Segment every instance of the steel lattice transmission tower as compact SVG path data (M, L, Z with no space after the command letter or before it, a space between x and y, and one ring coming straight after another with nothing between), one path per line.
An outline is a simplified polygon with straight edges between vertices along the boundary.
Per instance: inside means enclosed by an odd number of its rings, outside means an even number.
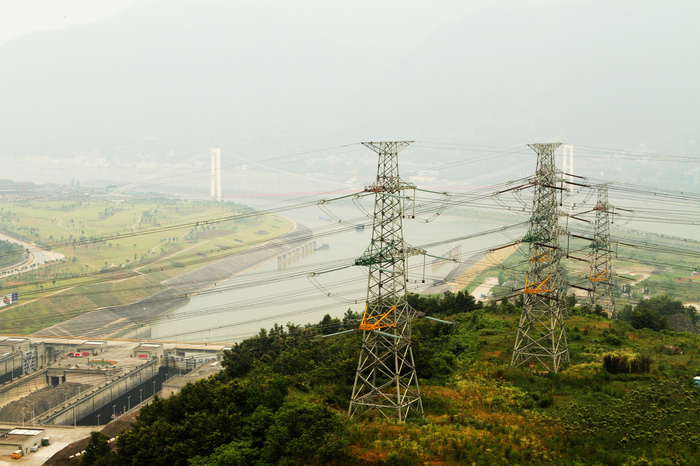
M402 421L412 412L422 418L423 409L411 345L411 322L418 315L406 302L406 287L405 262L409 256L426 252L404 244L402 225L402 191L416 187L402 181L399 176L398 153L413 141L407 141L393 142L367 142L362 144L379 154L377 177L375 183L365 188L365 192L375 192L375 204L371 245L354 264L368 267L369 271L366 306L360 328L363 332L362 343L349 410L349 416L368 410L377 410L387 418Z
M530 147L538 154L536 175L531 181L534 187L533 211L529 229L522 241L529 243L529 261L524 292L524 302L513 352L511 366L516 367L537 360L551 371L558 371L562 362L569 362L568 346L563 322L565 307L560 260L562 253L559 243L560 230L558 224L557 186L561 181L561 174L556 170L554 154L560 143L531 144Z
M599 303L614 316L614 311L612 257L613 252L610 234L610 217L612 208L608 201L608 191L609 183L596 185L598 192L597 202L594 211L596 211L594 237L591 244L592 254L590 274L589 301L592 307Z

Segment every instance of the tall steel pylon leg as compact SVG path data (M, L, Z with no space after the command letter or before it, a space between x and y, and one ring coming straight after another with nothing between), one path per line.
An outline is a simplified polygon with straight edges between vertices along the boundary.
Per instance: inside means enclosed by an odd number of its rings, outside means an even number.
M411 345L411 324L417 313L406 302L405 262L407 257L421 252L404 244L402 225L402 191L416 187L400 180L398 165L398 153L412 142L408 141L394 142L368 142L363 144L378 153L379 159L376 183L365 188L365 192L375 192L375 204L371 245L354 264L367 266L369 271L366 307L360 328L363 332L362 343L349 410L349 416L368 410L376 410L387 418L402 421L412 412L422 418L423 409Z
M515 367L535 361L539 361L551 371L558 371L562 362L569 362L569 355L563 319L564 319L565 302L563 298L563 281L560 265L562 251L559 245L560 230L558 225L557 186L561 180L561 174L556 170L554 154L560 143L531 144L530 147L538 154L536 174L532 180L534 188L533 213L531 217L529 230L522 242L529 243L529 261L524 292L524 302L513 352L511 366Z
M594 237L590 246L592 250L589 293L588 292L589 303L593 307L598 303L613 316L614 312L612 257L612 245L610 235L610 217L612 208L608 201L608 191L609 183L596 185L598 192L598 199L594 209L596 213Z

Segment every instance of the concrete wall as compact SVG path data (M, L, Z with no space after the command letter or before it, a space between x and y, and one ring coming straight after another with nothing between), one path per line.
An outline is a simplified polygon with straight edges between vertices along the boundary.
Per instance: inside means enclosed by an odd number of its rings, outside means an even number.
M18 351L3 355L0 359L0 383L5 383L10 381L14 378L16 378L22 375L22 354Z
M64 425L70 425L74 423L74 419L78 420L111 403L115 400L135 387L158 374L160 363L156 358L98 389L83 395L70 406L41 421L45 425L57 424ZM138 400L133 400L132 407L138 403Z
M117 368L105 370L93 369L70 369L62 367L50 367L46 369L46 381L47 385L57 385L52 382L58 379L58 385L66 382L70 382L93 385L100 385L111 379L121 375L121 368Z
M47 386L45 374L46 374L46 370L36 371L26 376L19 378L17 374L15 374L15 379L11 382L5 384L0 387L0 407L25 396L35 391Z
M31 343L29 339L19 338L3 340L0 344L0 375L0 383L8 382L23 375L29 374L44 367L47 363L47 353L43 342ZM14 344L8 344L9 340L22 340Z

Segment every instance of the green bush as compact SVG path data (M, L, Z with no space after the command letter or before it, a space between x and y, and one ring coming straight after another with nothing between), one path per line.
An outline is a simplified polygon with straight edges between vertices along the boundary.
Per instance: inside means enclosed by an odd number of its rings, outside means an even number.
M649 373L651 365L651 357L643 356L630 360L625 356L617 355L608 355L604 355L603 364L604 369L610 374L644 373Z

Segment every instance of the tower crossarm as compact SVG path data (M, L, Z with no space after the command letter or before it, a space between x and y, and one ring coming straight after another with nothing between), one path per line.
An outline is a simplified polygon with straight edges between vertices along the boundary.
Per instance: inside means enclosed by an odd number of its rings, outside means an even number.
M396 154L412 143L414 141L393 141L389 142L385 141L379 142L363 142L362 144L381 155L386 154Z
M399 179L387 179L380 182L376 182L364 188L364 192L369 193L383 193L384 195L398 197L404 199L411 199L408 197L395 194L403 190L417 189L416 185L404 182Z
M371 251L371 247L366 250L361 257L355 260L354 264L357 266L365 266L369 267L388 262L392 262L397 259L402 258L404 259L408 257L427 254L426 250L419 248L415 248L404 243L400 244L391 243L379 250Z
M391 255L391 251L397 250L390 244L378 250L372 251L371 246L363 253L361 257L355 260L354 264L357 266L367 266L367 267L382 263L387 261Z
M408 257L427 254L426 250L421 248L415 248L404 244L404 246L398 250L405 255L404 256L404 257Z
M550 273L544 280L536 282L529 283L528 280L530 276L526 275L526 282L524 290L524 294L539 294L546 293L551 291L551 287L549 287L548 282L551 277Z
M396 323L393 317L393 314L396 309L396 305L394 305L385 313L377 315L372 315L368 312L370 308L369 303L367 303L359 329L371 331L383 328L396 327Z
M555 253L560 249L556 246L549 246L541 244L536 244L541 247L532 251L532 255L531 262L549 262L555 260Z

